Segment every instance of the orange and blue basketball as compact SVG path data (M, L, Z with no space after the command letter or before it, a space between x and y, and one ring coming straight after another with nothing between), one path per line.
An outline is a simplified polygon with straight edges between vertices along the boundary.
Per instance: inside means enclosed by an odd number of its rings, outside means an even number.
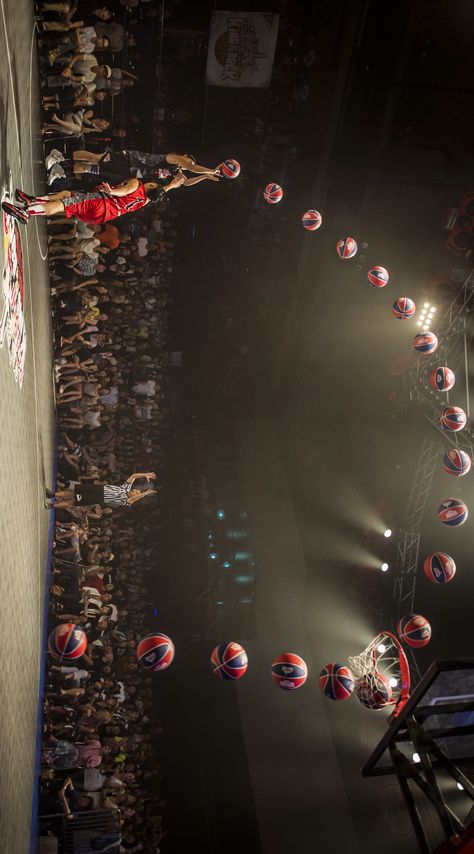
M431 354L435 352L438 346L438 339L434 332L427 331L426 332L417 334L414 338L413 345L418 352L425 355Z
M318 211L313 209L309 209L302 215L301 220L303 226L306 230L310 231L314 231L320 228L322 221L322 216Z
M392 313L395 318L400 319L408 319L414 316L416 310L416 306L414 302L411 298L407 297L399 297L394 303L392 307Z
M242 678L246 673L248 666L248 658L244 649L239 643L233 642L223 642L214 648L211 655L211 663L214 674L218 677L224 680L236 680Z
M378 288L382 288L386 286L389 280L389 274L386 268L379 266L375 266L368 271L368 280L370 284L374 287Z
M356 691L356 695L360 702L367 708L373 710L380 710L393 702L393 693L388 679L380 673L374 673L363 676L357 680Z
M336 245L336 250L338 254L341 259L350 259L354 257L358 251L358 247L356 242L354 238L350 236L340 238Z
M449 498L442 502L438 509L438 517L441 522L451 527L458 527L465 523L468 517L468 509L466 504L459 499L455 498Z
M308 672L306 663L299 655L292 653L283 653L275 658L272 663L271 673L273 679L278 686L285 690L294 690L302 686L305 682L307 678Z
M57 660L62 662L78 660L86 651L88 643L86 633L78 626L72 623L63 623L51 631L48 640L48 651L51 656Z
M349 667L336 663L329 663L321 670L319 678L319 685L322 692L326 697L332 700L337 701L348 699L354 691L355 681L353 674Z
M431 582L439 584L447 583L453 579L456 572L456 566L452 557L446 553L440 552L429 554L425 559L424 564L424 572L426 576Z
M275 183L267 184L263 193L264 199L270 204L275 204L281 201L283 197L284 192L281 186Z
M234 159L228 159L221 164L220 169L221 174L225 177L229 179L233 179L237 177L240 173L241 168L239 163Z
M462 430L465 426L467 422L467 416L465 412L461 407L455 406L448 406L443 409L440 416L441 424L444 429L454 432Z
M139 642L137 648L137 659L142 668L156 672L164 670L168 668L174 659L175 651L174 644L168 636L162 633L154 632L143 637Z
M455 381L455 375L453 371L447 367L439 366L432 371L429 380L431 385L435 390L442 391L448 391L453 388Z
M466 451L456 448L452 448L443 456L443 467L444 471L452 475L459 477L466 475L471 470L471 458Z
M400 639L408 645L414 648L421 648L427 645L431 638L432 632L430 623L424 616L417 614L408 614L399 621L397 628L397 632Z

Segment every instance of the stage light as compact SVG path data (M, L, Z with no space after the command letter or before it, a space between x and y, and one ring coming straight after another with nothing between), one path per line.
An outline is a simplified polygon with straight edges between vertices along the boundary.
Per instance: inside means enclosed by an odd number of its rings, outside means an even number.
M377 650L380 654L384 654L386 651L386 646L382 643L377 646Z
M391 677L389 680L389 683L392 688L393 688L397 687L398 683L398 681L395 677Z
M209 556L211 560L216 560L217 558L217 553L213 552L211 552Z
M223 520L225 517L225 512L222 510L218 510L216 513L216 515L219 520Z
M424 304L424 308L427 309L429 309L430 305L428 302L425 302Z
M388 571L389 569L389 564L385 562L383 562L380 567L381 571L384 572Z
M232 566L231 562L227 561L224 561L222 565L224 569L225 568L227 569L230 568Z
M434 313L436 312L436 307L432 306L431 308L431 312Z
M418 322L417 320L417 325L420 326L422 326L422 322L420 319Z
M392 530L388 528L384 531L384 537L386 538L390 538L392 535Z
M416 752L412 754L412 761L415 763L420 763L421 761L420 755Z
M462 784L458 782L457 783L457 787L459 791L464 791L464 788Z

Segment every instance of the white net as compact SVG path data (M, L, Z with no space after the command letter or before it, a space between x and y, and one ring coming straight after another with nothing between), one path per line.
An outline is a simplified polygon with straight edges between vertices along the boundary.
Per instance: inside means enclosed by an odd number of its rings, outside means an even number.
M359 655L349 657L348 662L356 681L356 687L355 692L360 702L367 708L375 710L383 708L389 705L395 705L408 696L410 684L409 666L404 652L398 640L391 632L383 631L377 635Z

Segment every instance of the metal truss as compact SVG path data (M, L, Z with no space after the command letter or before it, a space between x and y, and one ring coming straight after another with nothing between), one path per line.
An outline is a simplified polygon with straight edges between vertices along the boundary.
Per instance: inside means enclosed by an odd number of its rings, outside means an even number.
M467 322L468 315L474 311L474 270L466 278L460 291L443 316L437 332L439 347L435 354L418 358L416 364L403 376L404 386L409 398L419 404L426 419L443 437L444 442L448 442L455 447L464 449L474 458L474 431L470 423L459 433L443 430L440 421L440 411L443 404L449 403L449 394L440 396L429 385L428 378L433 369L441 363L449 366L460 377L465 372L466 412L470 416L469 393L469 380L467 354L472 335ZM405 614L413 612L420 541L420 529L425 508L440 453L444 450L443 444L426 435L421 449L413 480L405 516L397 540L397 556L393 595L395 607L396 621ZM415 658L411 655L411 670L420 677Z
M404 387L410 400L416 401L422 406L424 417L443 435L443 439L455 447L465 449L472 457L474 453L474 428L469 422L463 430L459 432L445 431L440 424L440 410L442 405L450 404L449 393L441 395L432 389L427 380L431 371L441 363L449 366L460 377L464 372L466 399L466 414L470 417L468 354L468 347L473 337L467 317L474 311L474 270L466 278L458 294L441 319L437 334L439 345L436 353L428 357L420 356L413 367L406 373L403 379Z
M440 453L444 446L427 435L423 442L413 480L405 516L402 528L398 531L397 542L397 554L393 592L395 604L396 624L403 615L413 612L420 541L420 529L426 504ZM420 679L420 673L414 656L410 655L410 663L412 674L416 674Z

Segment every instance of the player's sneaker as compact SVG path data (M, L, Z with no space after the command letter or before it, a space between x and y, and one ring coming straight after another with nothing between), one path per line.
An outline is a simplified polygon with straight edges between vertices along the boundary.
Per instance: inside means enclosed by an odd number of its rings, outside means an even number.
M64 162L65 158L58 149L52 149L50 153L45 160L45 165L47 170L51 169L52 166L57 163Z
M26 204L35 200L35 197L27 194L22 191L23 190L17 189L15 191L15 199L20 202L22 202Z
M19 208L14 205L7 202L2 202L2 208L7 214L11 216L19 222L23 224L27 224L29 217L27 212Z

